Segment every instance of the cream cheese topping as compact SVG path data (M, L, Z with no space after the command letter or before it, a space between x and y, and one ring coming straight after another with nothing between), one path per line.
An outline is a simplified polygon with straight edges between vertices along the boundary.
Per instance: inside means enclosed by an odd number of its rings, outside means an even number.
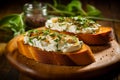
M80 50L83 44L83 42L78 40L80 39L77 38L77 37L64 34L61 34L57 32L49 30L49 29L45 30L34 30L26 32L24 38L24 43L26 44L30 44L28 45L32 46L42 49L40 50L51 51L58 52L58 51L63 53L64 54L67 52L71 52L75 51Z
M100 25L92 20L82 17L56 17L52 18L46 21L45 25L48 29L49 28L53 30L62 31L70 32L75 34L80 33L89 33L93 34L97 32L99 29Z

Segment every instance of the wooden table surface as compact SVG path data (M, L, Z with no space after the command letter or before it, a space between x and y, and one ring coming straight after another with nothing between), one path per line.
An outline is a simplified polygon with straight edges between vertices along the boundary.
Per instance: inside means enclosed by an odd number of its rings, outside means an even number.
M95 6L102 11L103 16L107 18L111 18L120 20L120 4L119 0L80 0L83 2L83 6L84 5L88 3L91 4ZM6 59L3 53L0 52L0 80L34 80L22 74L18 71L12 67ZM23 8L23 5L27 2L33 1L31 0L18 0L20 1L14 0L1 0L0 3L0 19L5 16L13 13L21 13ZM120 42L120 22L110 21L103 21L99 23L105 26L109 26L113 28L114 35L116 39L118 42L119 44ZM117 69L112 70L107 74L103 76L98 77L97 79L102 80L120 80L120 71L119 66L120 68L120 62L119 62L117 67L115 68ZM2 41L2 37L0 36L0 47L2 46L3 47L6 43L5 44L1 44L2 43L4 43L4 41ZM71 1L69 0L64 0L67 1ZM3 36L5 35L0 34L1 35ZM46 0L44 0L46 1L48 1ZM49 1L51 0L48 0Z

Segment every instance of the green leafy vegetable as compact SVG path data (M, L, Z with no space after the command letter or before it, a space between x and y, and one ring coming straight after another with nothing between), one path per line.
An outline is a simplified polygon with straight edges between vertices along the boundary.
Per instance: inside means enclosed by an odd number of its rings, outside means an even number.
M24 32L25 32L25 26L23 18L23 13L19 14L13 14L6 16L0 20L0 30L9 31L10 31L10 30L14 32L14 36L18 35Z
M82 8L82 3L78 0L73 0L67 5L66 9L67 11L72 12L80 13L82 15L87 15L87 14Z
M87 15L90 16L100 16L101 14L100 10L97 9L93 6L89 4L87 6Z
M46 4L53 10L49 10L48 13L49 14L62 16L69 15L69 16L74 15L76 15L72 12L69 12L65 10L63 9L65 9L64 6L65 5L59 5L59 9L57 5L57 8L52 5L48 3ZM60 6L61 6L61 7L60 8Z
M88 4L87 3L86 9L87 7L87 11L86 11L82 8L82 4L80 0L73 0L69 3L66 5L64 5L60 3L56 0L53 0L53 5L49 3L46 4L48 4L48 8L49 6L52 10L47 13L54 14L52 13L56 14L55 13L59 15L60 16L69 16L67 17L72 16L79 16L77 15L82 16L95 16L93 17L97 16L100 16L101 14L100 10L99 10L92 5Z

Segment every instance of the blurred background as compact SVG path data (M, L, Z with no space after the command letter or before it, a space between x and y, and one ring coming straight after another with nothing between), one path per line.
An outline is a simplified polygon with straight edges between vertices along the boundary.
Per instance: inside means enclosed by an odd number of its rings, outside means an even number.
M86 4L90 4L94 6L101 11L101 14L106 18L113 19L111 20L99 21L99 23L105 26L109 26L113 28L114 35L116 39L118 42L119 44L120 42L120 6L119 8L120 4L120 1L118 0L79 0L81 1L83 6L82 5L83 9L86 9ZM33 2L34 0L0 0L0 19L1 19L5 16L15 13L19 13L23 12L23 8L24 4L29 2ZM19 75L19 72L18 72L10 66L8 62L5 59L4 55L1 54L4 54L0 52L0 80L12 80L9 78L13 78L14 76L14 80L18 80L19 77L19 80L23 80L23 78L25 79L24 80L30 80L32 79L28 79L26 76L22 75ZM120 69L116 69L118 70L114 70L102 77L101 78L100 80L120 80L120 71L119 71ZM6 32L4 32L0 31L0 44L1 42L0 46L5 46L7 44L8 40L4 39L8 36L11 35L13 35L11 32L6 34ZM37 0L35 1L42 2L53 4L53 0ZM60 2L65 5L72 1L73 0L57 0ZM11 36L12 39L13 36ZM20 77L24 77L22 78Z
M120 10L119 9L119 4L120 6L119 0L113 0L115 1L111 0L79 0L82 2L83 6L84 9L86 7L84 5L88 3L95 6L96 7L101 10L102 14L106 17L115 18L120 18L117 14L117 12L118 14ZM28 2L32 2L35 0L18 0L20 1L16 0L0 0L0 18L3 14L4 15L11 13L17 12L21 12L22 10L23 5ZM35 1L42 2L53 3L53 0L37 0ZM70 2L71 2L71 0L67 0L61 1L63 0L56 0L58 1L62 3L62 4L66 4Z
M116 21L108 21L107 23L107 19L105 23L103 22L101 23L105 25L103 26L109 26L113 27L113 30L114 28L116 39L117 37L119 42L120 42L119 37L120 39L120 31L118 31L119 29L119 23L120 21L118 21L116 20L120 19L120 14L119 16L120 11L119 4L120 6L119 0L113 0L115 1L111 0L80 0L82 4L82 8L86 10L86 5L88 4L92 5L101 11L102 16L106 18L115 19ZM24 3L29 3L36 0L20 0L19 1L17 0L0 0L0 18L1 20L4 16L9 15L15 13L19 13L23 12L23 6L26 4ZM65 6L73 0L63 0L65 1L61 0L56 0L62 4L66 5ZM53 1L55 0L37 0L35 1L39 1L37 2L43 2L52 4L54 3ZM4 41L2 40L0 39L0 41ZM3 37L3 35L0 35L1 36Z

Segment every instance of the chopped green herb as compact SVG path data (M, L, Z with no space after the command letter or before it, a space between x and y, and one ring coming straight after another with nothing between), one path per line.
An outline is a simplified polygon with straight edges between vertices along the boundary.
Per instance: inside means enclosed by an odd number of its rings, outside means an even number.
M53 33L51 34L50 35L50 36L55 37L55 34Z
M61 40L57 38L58 39L53 40L56 42L59 42Z
M50 32L49 28L48 30L43 30L43 35L48 35Z

